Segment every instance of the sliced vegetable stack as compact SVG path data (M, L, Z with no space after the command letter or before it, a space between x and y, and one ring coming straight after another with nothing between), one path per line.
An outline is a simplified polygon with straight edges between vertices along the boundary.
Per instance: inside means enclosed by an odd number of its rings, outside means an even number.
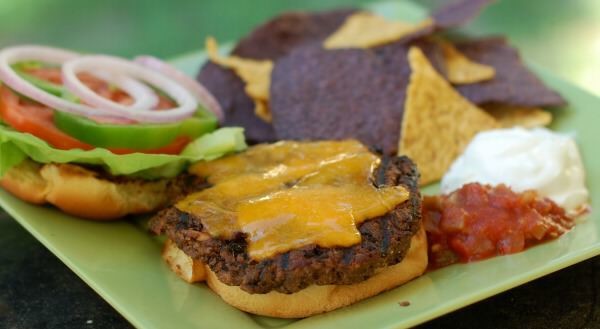
M152 56L141 56L133 60L105 55L90 55L49 47L28 45L5 48L0 51L0 118L2 122L0 130L2 152L0 170L0 177L11 167L28 157L40 162L73 162L103 165L111 174L130 174L176 162L178 168L184 160L194 161L205 158L208 153L213 157L244 147L241 129L224 129L208 143L206 134L212 132L224 118L220 105L203 86L168 64ZM117 155L146 153L148 156L125 162L107 160ZM40 144L38 138L47 143L43 152L38 152ZM150 159L151 154L163 157L171 155L170 159ZM198 145L211 145L216 151L198 147ZM16 132L29 134L15 139ZM17 153L21 155L14 157L4 156ZM197 141L205 135L205 142Z
M105 147L120 153L142 152L178 154L188 142L217 127L215 117L222 118L222 112L217 102L203 87L156 58L143 57L137 62L128 61L120 58L102 55L83 55L58 49L38 46L24 46L5 49L0 53L0 77L5 85L2 92L2 116L4 121L19 131L31 133L55 147L63 149ZM33 100L37 104L32 104L18 96L14 92Z

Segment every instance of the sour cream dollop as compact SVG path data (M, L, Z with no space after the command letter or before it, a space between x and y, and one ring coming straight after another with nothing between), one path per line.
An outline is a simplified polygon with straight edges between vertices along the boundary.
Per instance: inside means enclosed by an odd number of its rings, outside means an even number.
M570 213L575 213L581 210L587 203L589 194L585 184L585 172L577 146L573 138L567 135L559 134L544 128L527 129L519 128L501 129L488 131L477 134L462 154L452 165L450 169L441 180L441 187L442 193L447 194L459 188L466 183L475 182L492 185L505 184L511 187L515 191L520 192L531 189L535 190L542 196L548 197Z

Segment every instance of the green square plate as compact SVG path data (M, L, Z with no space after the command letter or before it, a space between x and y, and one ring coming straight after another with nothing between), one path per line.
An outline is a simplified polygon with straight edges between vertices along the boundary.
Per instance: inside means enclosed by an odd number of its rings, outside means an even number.
M495 258L470 264L456 265L432 272L393 290L343 309L301 320L283 320L249 315L225 304L203 284L186 284L169 271L160 258L161 243L146 232L144 221L130 221L114 223L97 223L77 219L50 208L29 205L0 190L0 205L136 327L145 328L297 328L390 328L413 326L591 257L600 254L600 217L595 210L600 209L600 138L596 125L600 124L600 99L593 96L541 69L535 69L546 83L561 92L571 105L554 113L556 118L552 129L573 134L580 146L587 172L587 184L591 193L593 211L570 232L556 240L514 255ZM421 17L425 14L419 8L404 2L394 4L382 3L370 8L393 17ZM194 74L204 58L200 53L180 57L174 63L190 74ZM410 307L399 307L399 301L410 301ZM437 185L425 189L430 193L437 191Z

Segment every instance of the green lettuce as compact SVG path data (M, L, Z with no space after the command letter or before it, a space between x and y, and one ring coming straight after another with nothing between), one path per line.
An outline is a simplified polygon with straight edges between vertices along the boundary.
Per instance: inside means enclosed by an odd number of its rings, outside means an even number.
M101 148L86 151L78 149L68 150L55 149L42 140L30 134L20 132L0 123L0 178L8 170L25 159L30 158L40 163L76 163L102 166L113 175L127 175L145 178L173 177L183 170L189 163L202 160L212 160L229 153L244 150L246 146L242 128L222 128L202 136L195 140L186 147L180 155L151 154L135 153L123 155L116 155L105 149Z

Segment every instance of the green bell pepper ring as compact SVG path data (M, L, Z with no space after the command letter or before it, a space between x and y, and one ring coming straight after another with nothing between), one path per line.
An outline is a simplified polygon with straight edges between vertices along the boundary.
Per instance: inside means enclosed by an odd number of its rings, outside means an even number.
M110 148L125 148L139 150L146 150L158 148L168 145L178 137L185 136L194 139L217 128L217 120L215 116L201 109L195 116L179 122L164 124L132 124L126 125L98 123L92 120L60 111L54 111L54 123L60 130L77 139L97 147Z

